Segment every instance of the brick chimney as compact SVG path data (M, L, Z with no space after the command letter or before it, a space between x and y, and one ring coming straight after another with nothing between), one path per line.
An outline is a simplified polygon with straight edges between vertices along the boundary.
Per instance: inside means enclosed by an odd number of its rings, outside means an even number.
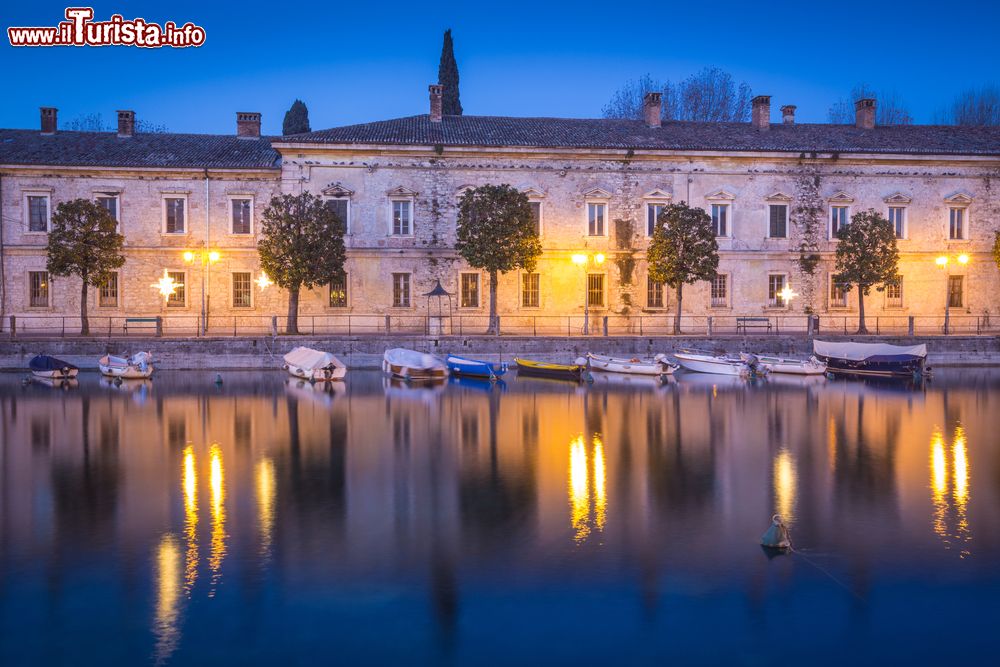
M443 113L442 111L443 99L443 86L439 84L429 84L430 102L430 122L441 122Z
M259 138L261 135L261 113L257 112L237 112L237 136L245 138Z
M873 98L864 98L856 101L855 105L856 115L856 127L862 129L873 129L875 125L876 100Z
M40 107L40 118L41 134L46 135L52 135L56 133L57 129L57 109L50 107Z
M770 96L761 95L753 98L751 102L752 106L752 123L753 127L764 132L769 129L770 119Z
M135 132L135 112L131 110L117 110L118 125L117 136L120 138L125 138L134 136Z
M658 92L647 92L644 97L643 104L643 115L646 127L655 128L661 127L662 121L662 93Z
M795 120L795 112L797 107L794 105L785 105L780 108L782 115L783 124L790 125L794 124Z

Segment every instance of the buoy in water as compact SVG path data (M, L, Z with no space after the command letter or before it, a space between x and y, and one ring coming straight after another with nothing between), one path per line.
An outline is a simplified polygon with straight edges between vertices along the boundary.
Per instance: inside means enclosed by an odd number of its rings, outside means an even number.
M215 384L219 385L223 384L223 380L221 374L217 374L215 380Z
M761 537L761 545L766 548L786 550L791 548L790 540L787 529L780 515L775 514L769 527Z

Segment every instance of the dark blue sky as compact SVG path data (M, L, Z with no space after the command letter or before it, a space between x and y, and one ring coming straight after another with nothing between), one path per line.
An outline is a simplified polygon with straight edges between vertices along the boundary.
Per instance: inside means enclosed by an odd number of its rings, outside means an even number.
M427 85L436 81L442 30L453 27L461 78L461 95L466 114L595 117L621 82L648 72L659 78L679 79L707 65L718 65L751 84L755 94L771 94L773 107L797 103L799 120L825 122L828 107L860 81L901 95L918 122L927 122L961 90L1000 79L996 32L1000 13L997 3L885 2L702 2L556 3L414 2L222 2L177 0L167 3L99 0L94 6L98 20L116 12L158 23L192 21L207 29L205 46L181 50L120 47L12 49L4 36L0 54L4 104L0 106L0 127L36 127L39 106L58 106L62 122L87 112L100 112L108 122L117 108L132 108L142 118L167 125L174 132L233 132L235 110L262 111L265 133L278 133L284 112L296 96L308 103L313 129L427 112ZM54 25L62 18L65 3L5 3L2 26Z

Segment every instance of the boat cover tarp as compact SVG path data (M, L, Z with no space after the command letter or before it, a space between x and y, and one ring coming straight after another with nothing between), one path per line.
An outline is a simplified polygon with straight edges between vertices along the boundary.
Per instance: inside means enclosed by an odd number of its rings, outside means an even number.
M70 363L54 357L46 355L37 355L29 361L29 369L37 371L53 371L65 368L72 370L78 368Z
M927 354L926 345L900 346L882 343L828 342L814 340L814 353L826 357L844 359L852 361L861 361L876 358L889 359L903 357L912 357L925 358Z
M416 351L403 348L393 348L388 350L384 354L384 359L394 365L420 370L424 370L441 369L445 368L444 364L438 359L432 355Z
M283 356L284 360L289 366L294 366L309 371L324 368L331 366L339 368L344 366L333 354L312 349L305 347L298 347Z

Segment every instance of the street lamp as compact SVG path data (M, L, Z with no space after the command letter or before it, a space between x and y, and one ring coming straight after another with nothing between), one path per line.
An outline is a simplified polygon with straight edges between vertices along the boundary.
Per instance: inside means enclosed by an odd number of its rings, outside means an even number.
M269 286L273 285L273 282L266 273L262 272L255 281L258 286L262 292L266 290Z
M186 264L190 264L196 261L200 262L202 268L201 275L201 335L207 334L208 323L207 320L209 307L206 300L206 276L210 269L211 264L219 260L221 256L219 252L214 250L203 250L198 252L184 251L183 258Z
M591 255L583 254L574 254L571 258L573 263L585 269L588 264L592 262L595 266L599 266L605 262L605 256L602 252ZM585 276L585 316L583 334L589 336L589 285L586 280L586 273Z
M948 336L950 320L949 314L950 302L950 279L951 275L950 266L950 260L947 255L937 256L935 260L936 265L945 271L946 276L944 334ZM960 254L955 259L959 265L964 266L968 264L970 259L968 255L964 254Z
M791 300L799 295L795 292L794 292L790 285L786 285L783 289L778 292L778 294L782 300L782 302L785 306L790 305Z
M169 276L168 271L164 268L164 274L157 282L151 285L156 290L163 296L165 301L173 294L175 293L177 286L173 278Z

